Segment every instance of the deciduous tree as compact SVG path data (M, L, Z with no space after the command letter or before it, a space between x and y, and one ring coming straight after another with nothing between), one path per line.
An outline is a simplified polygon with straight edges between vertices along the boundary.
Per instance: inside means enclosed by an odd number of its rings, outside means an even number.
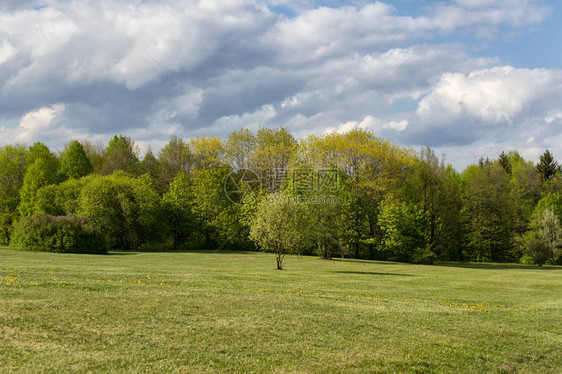
M103 234L110 249L130 250L149 245L160 245L166 232L160 196L150 187L150 181L143 177L135 178L123 173L118 172L110 176L91 178L80 193L78 214L88 217L92 225Z
M192 168L193 158L188 145L181 137L172 136L170 140L161 150L157 156L162 168L161 179L161 183L165 186L167 191L170 183L175 179L179 172L190 173Z
M253 158L256 145L256 137L249 129L241 129L229 133L225 148L226 157L231 167L236 171L250 168L250 163Z
M31 166L27 170L24 179L20 194L20 203L18 209L21 216L26 217L32 214L35 210L35 205L38 191L45 186L56 183L57 179L57 169L58 163L53 163L47 158L37 158Z
M8 244L14 221L19 217L18 207L20 203L20 190L24 181L26 166L26 155L27 151L24 146L14 145L7 145L4 147L0 148L0 244Z
M257 210L250 229L250 237L257 245L262 250L275 253L276 259L277 269L281 270L283 267L283 261L286 254L294 253L298 253L304 248L310 245L310 239L307 230L302 229L307 223L306 213L303 205L293 202L287 195L279 194L273 194L259 203Z
M117 171L123 171L133 175L135 175L138 171L139 157L138 159L139 149L131 138L124 135L115 135L109 142L104 154L104 160L101 169L101 173L104 175L109 175Z

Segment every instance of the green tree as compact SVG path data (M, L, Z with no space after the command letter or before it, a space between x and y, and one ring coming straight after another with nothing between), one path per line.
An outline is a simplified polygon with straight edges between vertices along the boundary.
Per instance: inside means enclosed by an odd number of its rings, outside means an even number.
M519 241L522 246L523 251L526 257L531 259L535 263L540 266L550 261L556 261L560 256L560 249L562 245L562 229L559 219L552 208L548 208L535 216L531 225L532 229L522 235Z
M386 258L396 261L409 262L413 261L422 262L428 256L432 256L432 253L426 253L427 249L425 236L428 223L428 216L418 204L402 202L394 197L389 196L381 203L381 211L378 219L383 235L381 243L382 250L386 252Z
M302 204L295 203L291 198L286 195L280 194L272 194L266 199L260 202L250 228L250 237L261 250L272 252L276 254L276 259L277 269L281 270L283 265L283 261L286 254L295 253L300 253L300 251L310 245L310 240L307 230L301 229L307 224L306 213Z
M536 224L540 219L546 210L551 209L558 218L558 219L562 221L562 193L547 193L540 199L534 208L531 218L531 226Z
M60 164L58 159L55 155L43 142L37 142L29 147L27 154L26 161L27 166L31 166L39 159L43 159L46 167L50 170L58 171Z
M523 236L522 243L524 247L524 251L527 257L531 259L531 261L539 266L541 266L547 262L551 257L552 255L545 240L540 234L540 232L535 230L531 230Z
M94 169L90 161L87 156L82 144L77 141L73 141L64 154L61 166L61 173L68 178L77 179L93 173Z
M378 223L379 206L385 195L397 189L404 180L406 173L413 159L410 151L402 149L384 140L375 137L374 133L360 129L355 129L345 133L332 132L321 137L311 136L301 141L295 163L300 167L327 168L334 168L345 174L348 179L350 187L355 191L360 201L357 217L362 217L362 222L356 222L358 230L363 234L362 242L368 244L367 254L359 254L360 247L355 247L354 256L362 256L374 258L378 255L376 248L383 236Z
M234 203L228 198L225 183L228 179L231 169L225 166L215 169L198 169L191 174L190 190L192 205L192 212L199 226L198 230L204 235L205 239L206 245L216 248L222 243L233 242L240 242L241 227L239 221L239 216L240 206Z
M79 207L77 213L82 216L86 216L95 229L103 234L110 249L133 250L145 246L160 246L167 229L164 223L164 213L159 195L151 188L149 179L143 177L135 178L121 172L108 176L91 178L81 191L79 199Z
M49 215L57 215L64 216L76 215L79 208L79 200L81 192L85 185L98 176L92 175L78 179L70 179L58 185L50 185L40 188L37 193L34 212L43 212Z
M530 222L528 231L520 235L519 242L522 252L526 257L531 259L534 263L541 265L550 260L556 261L561 255L560 247L562 246L562 229L560 223L560 217L562 217L562 195L558 193L549 193L540 200L534 210ZM521 260L525 261L525 257Z
M359 204L358 196L350 186L344 174L334 169L319 170L307 169L296 169L283 190L283 194L302 204L308 223L300 228L305 231L302 235L308 235L319 257L323 259L330 259L337 254L344 256L350 254L359 241L359 234L357 224L357 211Z
M65 215L64 209L57 204L57 194L60 186L52 184L53 185L48 185L41 188L37 191L35 201L33 212L41 212L53 216L61 216Z
M217 168L223 165L225 149L221 139L217 137L211 137L201 136L197 137L191 138L189 145L193 159L193 163L194 167L206 169Z
M188 174L191 172L193 159L188 145L181 137L173 136L170 140L161 150L158 155L158 159L161 164L162 169L161 178L161 184L166 186L166 192L169 186L169 185L175 178L179 172L184 172Z
M147 175L149 176L153 186L159 193L162 193L168 189L168 186L163 184L161 178L162 168L160 163L149 148L143 159L139 164L139 168L138 169L139 175Z
M448 258L455 250L460 241L458 228L461 220L460 215L462 204L460 192L460 184L452 167L445 165L444 159L439 159L431 148L427 147L421 150L411 169L411 174L405 183L406 189L406 196L411 204L419 204L427 221L424 234L425 245L424 246L425 260L432 264L434 259L443 258Z
M553 156L549 150L547 149L540 157L539 161L536 166L537 170L539 173L543 181L547 181L551 179L555 174L560 172L560 167L557 161L555 161Z
M292 160L296 153L298 147L298 143L295 139L285 127L277 128L260 128L256 134L256 141L252 159L250 163L252 169L261 176L263 180L267 183L268 179L272 172L288 168Z
M37 158L33 164L27 169L24 179L20 194L20 203L18 209L21 216L26 217L32 214L35 210L35 205L38 191L45 186L56 183L57 179L57 175L56 164L50 162L48 158Z
M251 161L254 157L254 153L256 146L256 137L249 129L241 129L229 133L225 148L226 158L231 167L236 171L250 168Z
M508 156L503 150L500 155L498 157L498 161L499 163L505 171L509 174L511 174L511 164L509 160Z
M24 146L14 145L7 145L4 147L0 148L0 244L8 244L9 242L13 224L19 216L18 207L20 203L20 191L25 177L27 150Z
M90 161L95 173L97 174L101 174L102 168L104 163L104 159L105 147L101 142L95 143L86 140L81 142L86 155Z
M478 261L502 261L511 260L511 252L513 248L514 230L514 222L512 202L509 193L509 177L498 163L489 163L482 166L470 166L463 171L463 213L467 238L468 255L470 259Z
M171 184L168 192L163 195L163 202L165 206L168 220L168 225L173 237L173 245L174 249L182 248L187 246L187 240L194 232L198 226L193 213L193 197L191 191L191 182L189 177L185 172L180 172Z
M542 215L540 225L540 229L539 231L541 236L544 240L549 251L551 258L555 260L559 258L560 254L560 248L562 244L562 230L559 219L552 209L546 209Z
M109 175L117 171L124 171L130 174L135 175L138 171L139 157L138 159L139 149L131 138L123 135L115 135L109 142L104 154L104 160L101 169L101 173L104 175Z
M509 190L510 205L514 220L514 234L518 235L528 230L529 223L533 210L541 196L541 180L539 175L532 162L527 162L516 152L510 152L508 156L512 171L509 182Z

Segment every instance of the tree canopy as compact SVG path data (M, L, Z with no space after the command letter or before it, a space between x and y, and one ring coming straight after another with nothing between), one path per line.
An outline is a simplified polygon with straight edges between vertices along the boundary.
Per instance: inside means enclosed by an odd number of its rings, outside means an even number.
M77 141L73 141L64 154L60 170L63 175L69 178L76 179L83 177L90 174L94 171L92 164L88 158L82 144Z
M428 263L451 260L533 262L539 264L560 262L560 222L562 218L562 177L559 164L547 149L536 164L524 159L515 151L501 152L497 159L481 158L459 173L428 146L418 151L396 145L362 128L297 139L285 127L261 128L254 132L244 129L231 132L226 140L208 136L192 137L188 141L174 135L156 155L149 149L140 160L140 151L134 140L124 135L115 135L107 145L71 141L58 156L40 141L30 146L8 145L0 148L0 245L11 242L14 228L18 227L19 243L28 243L20 236L24 229L43 224L61 233L44 236L41 230L35 232L47 241L61 237L75 238L90 230L93 238L100 236L107 249L156 249L223 248L272 251L276 253L280 269L286 253L315 254L327 260L335 256Z

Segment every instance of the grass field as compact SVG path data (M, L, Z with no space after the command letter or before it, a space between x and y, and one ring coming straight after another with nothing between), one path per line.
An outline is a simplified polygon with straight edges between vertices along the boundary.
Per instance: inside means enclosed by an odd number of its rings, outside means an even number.
M515 368L518 373L562 373L562 268L490 264L475 264L431 266L348 260L323 261L312 257L287 257L284 271L276 271L274 255L255 253L138 253L97 256L22 252L0 249L0 373L126 372L130 373L211 372L306 373L311 372L406 372L500 373Z

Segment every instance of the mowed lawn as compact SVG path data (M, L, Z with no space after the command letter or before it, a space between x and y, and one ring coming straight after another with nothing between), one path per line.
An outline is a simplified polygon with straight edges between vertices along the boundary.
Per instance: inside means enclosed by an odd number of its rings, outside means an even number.
M562 268L491 264L454 264L431 266L348 260L323 261L313 257L287 256L284 271L275 270L275 258L271 254L219 252L175 253L116 253L104 256L37 253L0 249L0 373L25 373L106 372L145 373L249 372L264 373L403 372L500 373L515 369L519 373L562 373Z

